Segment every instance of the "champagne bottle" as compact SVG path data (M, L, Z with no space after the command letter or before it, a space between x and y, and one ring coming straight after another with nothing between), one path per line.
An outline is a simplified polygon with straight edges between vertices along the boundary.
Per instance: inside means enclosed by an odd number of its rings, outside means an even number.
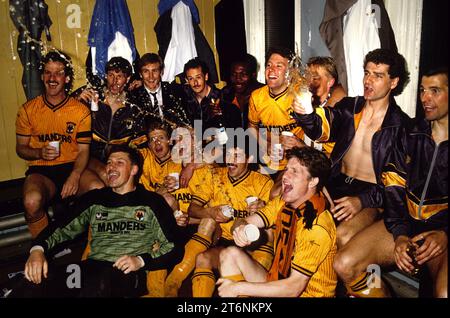
M226 128L224 122L225 122L220 105L220 100L218 99L213 99L212 97L211 102L211 106L215 114L213 120L214 123L215 121L216 131L216 140L217 138L219 144L222 145L226 144L228 140L228 136L226 132Z
M419 246L420 247L424 242L423 238L422 240L417 241L415 244L411 242L408 243L407 252L407 253L410 257L412 259L412 263L414 267L414 268L411 274L415 276L419 274L421 266L418 264L416 259L417 253L417 247L415 246Z

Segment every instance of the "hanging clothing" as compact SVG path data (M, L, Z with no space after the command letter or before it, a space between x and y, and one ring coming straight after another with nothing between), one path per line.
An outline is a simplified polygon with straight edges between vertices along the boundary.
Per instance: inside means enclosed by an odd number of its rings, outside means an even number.
M194 32L192 22L192 17L188 6L187 6L181 1L173 7L171 12L172 28L171 38L164 60L165 69L161 80L170 82L174 80L176 75L183 72L184 64L197 55Z
M364 58L367 53L375 49L380 48L380 41L378 33L378 25L375 16L372 12L371 0L359 0L349 9L343 20L343 43L347 76L347 88L348 96L361 96L364 94L363 81L364 74L361 68L364 64ZM354 39L360 39L357 41Z
M22 83L27 100L31 100L44 92L39 69L41 57L41 48L40 42L42 32L45 30L47 41L51 41L49 29L52 23L48 13L48 7L44 0L16 0L10 2L9 10L11 19L15 26L19 32L17 47L18 54L23 68ZM29 32L28 36L40 43L27 40L26 32Z
M195 48L197 53L195 57L197 56L206 63L209 69L209 82L214 83L218 83L218 76L213 52L201 30L197 23L192 23L194 34ZM172 28L173 20L171 14L173 9L168 10L158 18L154 28L157 38L159 49L158 54L164 61L166 56L172 36ZM167 73L167 63L166 65L165 73ZM177 74L182 73L183 69ZM162 80L166 80L164 76ZM179 34L177 38L180 38ZM184 63L188 61L187 59Z
M88 38L88 43L90 50L92 67L90 71L101 78L105 77L105 66L109 59L115 56L120 56L125 58L132 64L136 57L136 51L134 37L134 32L126 1L122 0L111 1L107 0L97 0L93 12Z
M200 23L199 15L198 10L193 0L160 0L158 4L158 9L159 15L162 15L167 11L173 8L178 2L182 2L189 7L192 17L195 23Z
M346 60L344 48L344 18L350 8L358 2L358 0L327 0L324 9L324 15L319 28L320 33L332 56L335 60L340 82L346 91L348 91L347 73ZM371 7L374 11L376 20L381 21L378 25L378 37L382 48L390 49L397 52L394 33L390 23L388 15L382 0L371 0ZM359 38L349 30L349 38L356 39L363 39L366 37ZM352 45L356 43L358 41L353 41ZM362 68L363 64L358 67Z

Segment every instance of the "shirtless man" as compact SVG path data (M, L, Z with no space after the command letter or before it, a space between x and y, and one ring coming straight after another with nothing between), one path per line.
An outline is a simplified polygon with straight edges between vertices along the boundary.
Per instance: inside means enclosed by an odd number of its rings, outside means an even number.
M408 81L409 75L406 69L406 62L400 54L384 49L377 49L366 54L364 65L364 96L345 98L338 103L333 108L327 107L313 109L311 105L302 104L296 99L292 105L299 124L311 139L323 142L336 142L330 157L332 161L332 173L328 183L327 188L335 204L332 211L339 224L337 228L337 240L339 250L356 234L380 218L379 208L383 207L383 184L381 178L381 173L396 137L404 122L409 118L395 102L393 97L400 94Z
M422 77L420 88L420 97L425 113L425 118L416 118L397 139L388 159L388 163L383 169L382 178L385 188L383 220L376 222L358 234L339 252L334 261L334 268L347 287L349 293L358 297L383 297L388 296L383 282L379 280L380 285L368 284L371 280L367 271L369 265L390 266L396 264L399 269L413 275L422 267L427 267L430 273L434 297L447 297L448 275L448 165L448 68L438 68L427 72ZM416 250L411 254L411 248Z

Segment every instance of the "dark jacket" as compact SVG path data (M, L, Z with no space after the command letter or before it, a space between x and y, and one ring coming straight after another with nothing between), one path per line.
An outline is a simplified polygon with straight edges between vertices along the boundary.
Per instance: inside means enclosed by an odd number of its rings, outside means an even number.
M164 118L172 125L178 126L187 125L190 123L185 112L183 104L184 104L184 94L181 85L175 83L161 82L162 98L163 102L162 109ZM129 97L129 102L137 105L146 112L146 117L149 116L159 118L159 111L154 107L150 96L143 85L130 92Z
M146 140L144 123L145 113L138 105L130 103L127 95L124 107L119 108L112 116L111 107L103 102L104 98L104 93L102 88L95 91L99 94L98 111L91 112L92 120L91 128L92 134L92 139L90 147L90 155L105 163L109 146L113 144L127 144L131 143L137 146L143 146ZM86 86L82 86L70 95L76 97L84 90ZM82 103L89 107L88 103L82 101Z
M426 231L437 230L444 230L447 234L448 224L448 140L437 145L432 138L430 122L424 119L414 121L404 134L398 139L395 147L390 156L388 163L384 168L383 175L383 180L385 187L385 207L384 220L386 227L393 235L395 240L400 234L410 237Z
M246 97L246 101L245 105L239 105L242 107L240 108L241 114L241 125L245 130L248 126L249 99L253 91L265 85L257 81L252 82L254 83L249 84L249 87L245 93L247 94ZM234 100L236 96L236 93L233 87L233 85L226 85L222 90L222 95L224 100L229 103L233 103Z
M317 140L323 142L336 142L330 157L332 164L331 178L338 176L341 171L341 163L344 156L350 147L354 138L356 130L355 125L359 124L365 102L364 97L345 97L333 107L316 108L316 112L308 115L301 115L295 114L298 123L312 140ZM377 185L366 192L359 195L363 208L371 207L378 208L383 206L383 184L381 179L382 169L386 165L388 157L395 143L397 134L403 129L405 124L410 118L402 111L392 97L389 105L380 130L374 133L371 144L372 156L375 177L377 181Z
M212 111L212 100L219 101L219 105L221 108L223 116L223 125L227 128L235 128L242 127L241 120L241 112L237 106L222 99L222 92L213 85L211 86L211 90L208 96L204 97L199 104L195 96L195 95L188 85L184 85L187 98L186 107L186 112L191 123L191 125L194 125L194 120L201 120L203 125L202 129L202 133L207 129L213 127L217 127L217 119Z

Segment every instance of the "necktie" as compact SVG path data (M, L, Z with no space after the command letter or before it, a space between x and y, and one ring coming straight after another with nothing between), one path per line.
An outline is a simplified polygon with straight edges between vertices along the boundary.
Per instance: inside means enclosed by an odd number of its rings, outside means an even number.
M150 96L151 94L153 98L153 107L156 108L158 107L158 102L157 95L156 91L155 93L150 92Z
M163 114L162 109L163 108L159 107L157 96L157 92L154 93L150 92L150 93L153 97L153 105L154 109L158 109L159 116L162 118L164 117Z

